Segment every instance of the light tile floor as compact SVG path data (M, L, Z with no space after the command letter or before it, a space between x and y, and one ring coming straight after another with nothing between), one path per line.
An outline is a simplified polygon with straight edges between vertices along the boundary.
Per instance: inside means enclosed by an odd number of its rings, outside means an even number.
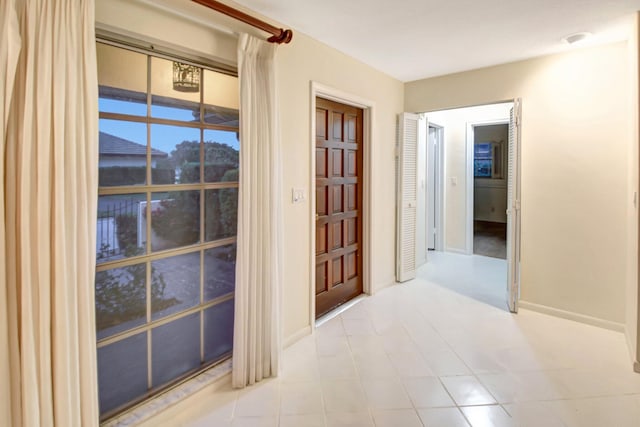
M430 264L421 268L415 280L382 290L374 296L364 298L354 306L317 328L314 335L306 337L285 351L283 375L241 391L226 390L219 393L189 421L181 424L191 427L262 426L331 427L335 426L446 427L468 426L595 427L640 427L640 374L633 374L623 334L524 310L514 316L504 309L504 261L481 257L430 253Z

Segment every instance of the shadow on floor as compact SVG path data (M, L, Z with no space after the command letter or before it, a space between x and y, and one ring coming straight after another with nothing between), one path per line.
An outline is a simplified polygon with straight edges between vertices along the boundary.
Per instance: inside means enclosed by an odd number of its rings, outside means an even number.
M506 223L501 223L482 221L474 221L474 240L473 244L474 254L486 256L495 258L506 259L506 246L507 228Z
M419 268L417 272L418 277L426 280L433 284L446 288L460 294L508 312L507 299L507 269L506 260L476 255L467 255L436 251L430 251L427 263Z

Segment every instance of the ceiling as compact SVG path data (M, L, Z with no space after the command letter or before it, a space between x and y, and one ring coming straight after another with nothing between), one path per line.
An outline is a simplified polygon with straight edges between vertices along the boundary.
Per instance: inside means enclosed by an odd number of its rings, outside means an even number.
M294 29L306 34L402 81L409 81L489 66L560 52L572 48L561 39L573 33L587 31L594 35L582 45L596 45L627 39L633 13L640 9L640 0L385 0L235 0L236 2Z

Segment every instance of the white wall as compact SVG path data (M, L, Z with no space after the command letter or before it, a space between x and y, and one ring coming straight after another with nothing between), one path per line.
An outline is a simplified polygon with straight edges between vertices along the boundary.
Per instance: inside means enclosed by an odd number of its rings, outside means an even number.
M632 194L629 187L629 150L632 143L628 127L630 79L627 43L570 51L566 53L414 82L405 84L405 109L409 111L426 111L468 105L474 105L522 97L522 229L521 300L584 316L584 320L595 318L612 327L621 327L625 321L625 291L628 273L628 234L630 230L628 218ZM454 235L459 228L462 196L447 203L454 224L447 230ZM462 172L451 162L446 166L454 168L446 174L462 176ZM463 156L459 147L452 147L452 159ZM463 245L460 235L450 245Z
M627 237L627 282L625 299L626 303L625 330L631 358L635 362L640 361L640 348L637 344L640 340L640 315L638 308L640 301L638 277L638 209L632 204L628 204L627 215L628 232ZM639 129L639 90L638 85L640 48L639 43L640 21L640 13L634 17L632 25L628 48L629 64L629 74L636 78L631 78L628 101L629 105L629 133L631 142L628 152L628 164L629 170L628 183L630 192L637 192L639 176L638 170L640 134ZM640 363L635 368L640 372Z
M468 252L467 246L467 179L473 179L473 175L467 177L467 125L471 123L508 120L511 103L501 103L492 105L428 112L427 116L430 122L444 127L444 157L445 169L444 189L445 243L445 250L457 252ZM410 111L428 111L429 106L416 108L412 105L405 107Z
M507 208L507 184L505 179L488 179L474 178L474 194L473 192L474 207L473 215L475 221L481 221L501 223L506 224L507 220L506 210Z
M394 282L395 198L394 152L396 114L403 110L403 87L402 83L310 38L294 29L293 42L279 47L276 62L284 166L283 172L284 220L286 227L284 238L283 326L285 343L307 332L310 325L310 279L311 269L310 237L316 225L310 221L310 166L312 151L310 123L310 82L315 81L374 102L372 146L364 148L373 150L373 220L372 287L374 291ZM97 26L138 38L142 37L181 50L228 63L236 63L236 37L216 30L213 26L229 28L235 31L258 32L251 28L191 2L175 0L159 0L154 3L172 8L175 12L158 10L143 1L97 0L96 9ZM292 205L290 193L293 187L306 189L307 202ZM224 1L240 9L239 5Z

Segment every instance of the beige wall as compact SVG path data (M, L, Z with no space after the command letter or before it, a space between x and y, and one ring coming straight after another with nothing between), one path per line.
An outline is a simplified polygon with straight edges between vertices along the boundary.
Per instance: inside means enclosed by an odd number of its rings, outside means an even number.
M628 128L629 112L629 76L627 43L619 43L601 47L577 50L561 54L409 83L405 87L405 109L409 111L424 111L522 98L522 247L521 300L611 322L621 327L625 320L625 290L628 272L627 239L629 228L627 217L632 197L628 182L630 137Z
M216 31L215 22L222 20L223 24L232 21L223 17L218 17L214 20L208 19L207 13L199 13L204 9L195 3L178 0L155 0L157 7L151 7L147 4L153 0L96 0L96 29L112 31L117 34L131 37L151 43L157 43L163 46L177 51L212 59L224 64L236 65L236 37L228 32ZM172 4L176 5L178 12L168 11ZM189 15L189 19L183 18Z
M638 345L640 330L639 326L640 322L638 307L640 300L638 278L638 210L636 206L630 205L627 211L627 221L629 229L627 242L628 260L627 269L628 273L626 291L626 313L625 322L626 336L632 361L640 361L640 349ZM639 44L640 14L634 16L628 47L629 63L630 87L628 92L629 114L629 131L631 143L628 150L629 184L629 191L638 192L639 145L640 141L639 128L639 89L638 85L640 48ZM640 364L635 367L640 373Z
M433 123L444 127L444 198L445 204L444 208L445 250L457 252L466 252L470 250L467 246L467 157L466 146L467 124L472 123L508 120L511 103L504 103L478 107L460 108L427 113L428 120ZM407 110L410 111L423 112L429 109Z
M375 291L394 282L395 256L394 242L395 238L395 144L396 114L403 110L403 84L360 63L298 32L292 46L285 46L280 50L278 64L284 152L285 172L284 178L285 194L289 194L293 186L308 188L310 180L310 157L313 151L310 142L310 80L374 101L375 105L373 121L373 161L372 167L373 207L372 240L373 244L372 263L372 287ZM287 198L285 202L285 223L289 226L285 235L285 336L296 332L299 328L309 324L309 255L310 235L315 232L315 225L309 222L310 215L309 204L292 206Z
M395 234L394 155L396 114L403 110L403 84L316 41L294 30L293 42L279 47L277 55L278 87L284 160L283 181L285 234L284 239L284 320L284 337L286 341L304 332L310 325L310 235L315 232L310 210L310 166L312 151L310 136L310 82L315 81L374 102L373 133L373 223L372 286L374 291L394 282L394 238ZM161 0L157 3L174 7L183 17L148 6L143 2L116 0L97 0L96 13L97 26L138 38L148 39L179 50L183 48L188 52L229 63L235 62L236 48L234 37L210 27L210 22L236 31L247 30L245 26L192 3ZM307 201L294 205L290 202L292 187L305 189Z

